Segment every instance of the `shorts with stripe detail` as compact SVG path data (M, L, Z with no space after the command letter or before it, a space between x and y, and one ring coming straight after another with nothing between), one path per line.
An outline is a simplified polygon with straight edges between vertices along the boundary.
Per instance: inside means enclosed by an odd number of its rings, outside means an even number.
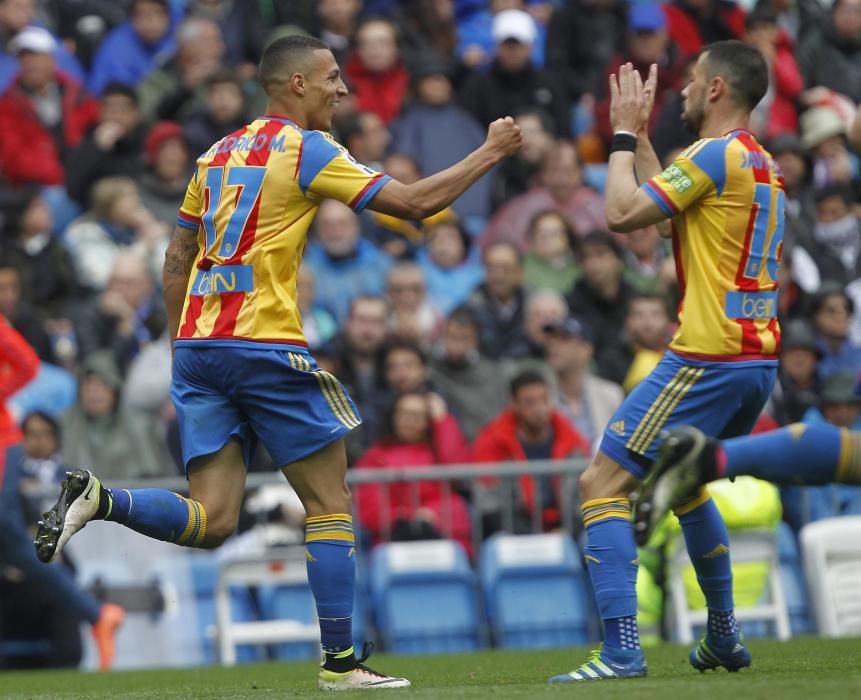
M217 452L233 436L242 441L246 464L249 465L257 440L261 440L277 465L284 466L310 455L345 435L362 422L357 409L339 381L331 374L321 369L305 348L283 344L271 345L238 341L177 341L175 352L171 397L176 408L185 467L196 457Z
M660 441L658 437L661 431L682 425L693 425L709 435L723 439L748 434L753 427L772 391L777 373L777 362L773 360L758 360L734 362L718 362L693 360L668 351L650 375L633 390L611 419L603 435L600 450L638 478L642 478L656 457Z

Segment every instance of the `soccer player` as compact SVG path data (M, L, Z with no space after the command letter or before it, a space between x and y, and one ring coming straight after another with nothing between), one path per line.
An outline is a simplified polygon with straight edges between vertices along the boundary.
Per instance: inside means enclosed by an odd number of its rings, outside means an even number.
M662 429L691 423L710 435L727 437L748 434L770 393L776 376L779 346L776 276L783 232L784 197L777 167L747 128L751 110L760 102L768 87L768 67L760 52L736 40L712 44L702 51L684 91L684 120L702 137L662 172L645 133L657 78L654 65L645 85L629 63L610 79L611 103L610 118L614 133L609 164L605 207L611 229L624 233L669 219L682 301L679 310L680 325L664 358L650 375L636 387L608 423L598 453L580 479L582 511L588 542L584 552L604 627L604 643L583 666L550 680L564 682L647 675L636 623L636 593L637 555L628 496L656 458L657 438ZM732 578L726 526L706 489L675 508L708 608L707 633L688 658L696 669L723 667L732 671L751 665L750 654L740 639L733 611Z
M159 489L120 490L106 488L86 469L73 470L64 482L58 502L40 523L36 541L37 554L45 562L56 557L70 537L93 519L110 520L157 539L195 548L216 548L235 530L245 485L247 464L258 438L264 442L305 507L308 573L319 616L324 660L317 685L324 690L409 687L407 679L388 677L368 669L353 652L351 621L355 579L354 539L343 436L362 422L353 403L335 377L318 368L305 343L296 298L297 276L308 229L323 198L338 199L359 212L365 208L406 219L422 219L447 207L474 182L521 145L519 129L508 116L490 125L486 143L454 166L408 186L360 164L327 134L336 108L347 93L336 59L324 43L312 38L295 36L276 40L263 51L258 77L268 97L268 113L216 143L198 159L165 259L164 292L174 349L172 397L177 411L190 497Z
M638 538L646 540L657 522L678 503L686 501L704 485L718 479L748 475L780 485L824 485L834 483L861 486L861 432L826 424L808 424L796 423L779 430L721 441L709 437L695 427L685 426L673 429L662 435L663 441L658 459L643 486L642 495L637 499Z

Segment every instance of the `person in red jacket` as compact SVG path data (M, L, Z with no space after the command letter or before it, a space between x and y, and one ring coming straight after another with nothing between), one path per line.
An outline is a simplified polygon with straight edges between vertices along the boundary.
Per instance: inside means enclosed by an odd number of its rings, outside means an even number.
M394 482L387 486L371 483L358 485L355 490L358 517L361 524L372 536L375 544L389 537L394 540L429 539L446 536L460 543L471 556L472 552L470 518L466 502L444 482L437 481ZM400 394L393 401L384 419L383 437L369 448L356 464L355 469L393 469L406 470L410 468L471 462L471 450L456 421L439 395L422 391L409 391Z
M503 462L532 460L563 459L575 456L590 456L590 444L570 423L559 410L554 408L551 388L547 379L537 370L525 370L514 377L510 382L511 406L481 430L474 443L474 462ZM515 511L515 528L516 532L529 531L537 498L544 531L553 530L561 525L560 508L563 496L559 477L537 478L525 475L519 479L519 502ZM488 529L493 530L498 524L496 514L486 519Z
M60 185L64 183L64 160L69 150L80 143L86 131L97 122L100 109L98 102L87 95L82 86L71 77L57 69L55 55L57 48L56 41L47 30L32 25L20 32L10 43L20 62L20 69L12 84L0 98L0 169L5 180L14 185L33 183L44 185Z
M661 6L667 18L668 32L672 43L676 45L684 56L695 56L706 45L720 40L740 39L744 32L745 10L733 0L671 0Z
M356 49L346 64L345 69L351 90L355 97L356 108L360 111L374 112L387 125L399 115L403 101L409 87L409 75L401 60L397 42L397 30L393 23L383 18L373 18L367 20L358 27L355 35Z
M22 573L32 594L39 595L92 625L92 634L97 646L102 671L110 668L116 651L116 634L125 616L123 609L111 603L101 604L77 586L67 569L59 566L45 567L37 559L24 524L19 488L21 451L20 444L22 434L15 419L6 407L6 401L36 376L40 364L36 353L28 344L8 323L0 314L0 570L8 564Z

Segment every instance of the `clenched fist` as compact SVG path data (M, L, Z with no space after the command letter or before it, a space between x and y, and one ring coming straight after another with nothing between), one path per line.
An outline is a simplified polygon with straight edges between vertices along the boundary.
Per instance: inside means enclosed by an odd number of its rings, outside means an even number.
M486 145L490 148L493 153L501 158L506 158L514 154L520 149L522 142L522 138L519 126L515 124L513 118L508 116L496 120L490 124L486 141Z

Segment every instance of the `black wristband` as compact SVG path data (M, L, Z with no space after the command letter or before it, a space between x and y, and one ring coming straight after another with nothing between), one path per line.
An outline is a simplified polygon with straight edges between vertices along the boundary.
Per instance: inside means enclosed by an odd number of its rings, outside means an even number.
M621 132L614 134L611 144L610 153L612 153L619 151L628 151L634 153L636 152L637 144L637 138L635 135L625 132Z

